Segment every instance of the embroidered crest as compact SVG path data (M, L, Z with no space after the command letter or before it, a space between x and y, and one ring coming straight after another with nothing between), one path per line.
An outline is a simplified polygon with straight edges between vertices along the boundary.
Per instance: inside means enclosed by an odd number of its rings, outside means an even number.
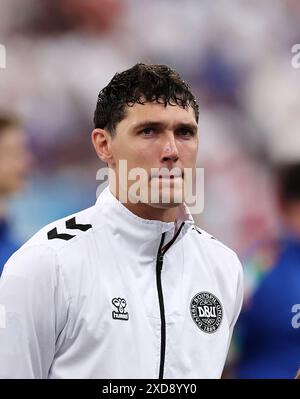
M218 298L214 295L208 292L200 292L192 298L190 306L190 310L192 318L195 323L203 332L208 333L212 333L216 332L220 325L222 320L223 315L223 311L222 306Z

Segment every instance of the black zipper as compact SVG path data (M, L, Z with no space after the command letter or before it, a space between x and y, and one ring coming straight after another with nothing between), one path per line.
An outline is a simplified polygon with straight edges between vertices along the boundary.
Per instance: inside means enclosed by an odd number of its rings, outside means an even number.
M164 371L165 356L166 344L166 329L165 314L163 294L162 288L161 277L161 273L163 265L163 257L167 251L175 241L180 233L181 230L184 224L184 221L172 239L163 247L165 237L165 233L163 233L161 239L157 255L156 264L156 278L158 295L160 311L161 323L161 343L160 358L159 375L158 379L163 379Z

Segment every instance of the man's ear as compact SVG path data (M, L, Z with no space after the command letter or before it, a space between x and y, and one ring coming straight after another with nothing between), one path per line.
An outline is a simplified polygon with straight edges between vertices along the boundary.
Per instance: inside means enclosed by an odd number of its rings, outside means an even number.
M98 156L101 160L107 164L112 162L113 161L113 157L111 149L111 135L104 129L103 129L98 128L94 129L91 135L92 142L96 152Z

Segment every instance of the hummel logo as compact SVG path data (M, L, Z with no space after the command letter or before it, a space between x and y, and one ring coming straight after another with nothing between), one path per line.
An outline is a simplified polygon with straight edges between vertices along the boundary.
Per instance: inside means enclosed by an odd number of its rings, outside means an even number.
M75 217L73 217L65 222L66 229L79 230L86 232L85 231L89 230L93 226L90 224L77 224L76 221ZM52 230L47 233L48 240L55 239L69 240L75 237L77 235L73 235L65 233L58 233L57 228L53 228Z
M123 298L113 298L112 301L113 305L118 309L117 313L116 311L112 311L112 318L114 319L129 320L129 316L128 312L125 312L126 302L127 301Z

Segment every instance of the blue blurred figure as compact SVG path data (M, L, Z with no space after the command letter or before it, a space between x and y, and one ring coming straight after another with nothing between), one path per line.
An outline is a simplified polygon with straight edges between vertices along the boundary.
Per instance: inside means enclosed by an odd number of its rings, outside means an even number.
M15 252L20 246L11 235L7 213L8 202L11 196L21 190L26 182L27 178L32 162L32 157L26 144L26 140L24 132L20 123L17 119L11 116L0 114L0 276L4 265L13 252Z
M281 237L275 240L268 240L259 244L253 252L249 262L245 263L245 280L248 285L246 293L252 285L249 294L244 303L243 310L237 325L235 341L238 345L239 359L235 372L235 378L294 378L300 365L300 163L294 163L280 167L277 174L279 207L282 218Z

